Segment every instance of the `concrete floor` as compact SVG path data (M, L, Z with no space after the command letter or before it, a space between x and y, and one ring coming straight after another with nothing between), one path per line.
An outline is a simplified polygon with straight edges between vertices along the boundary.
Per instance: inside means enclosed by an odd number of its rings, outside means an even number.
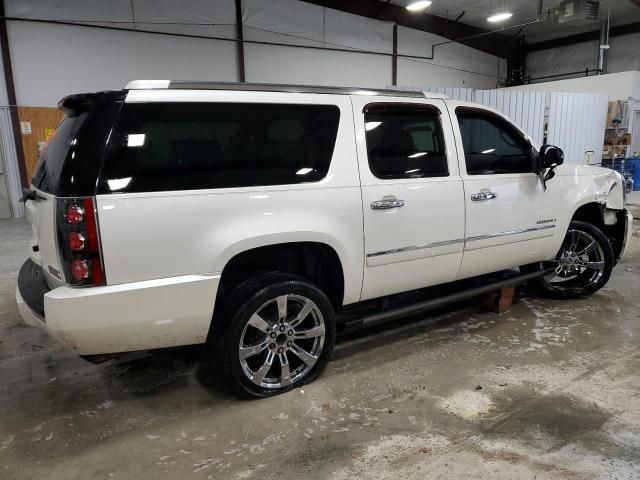
M0 478L7 479L281 478L290 479L367 479L436 478L537 479L640 478L640 225L636 222L635 243L615 270L609 285L591 298L565 302L521 298L509 313L497 316L470 305L340 339L326 373L316 383L275 398L257 401L237 401L215 382L215 373L203 364L197 348L162 352L132 361L94 366L68 353L37 329L22 325L14 302L15 275L26 254L27 225L22 221L1 221L0 232ZM640 214L640 194L631 199Z

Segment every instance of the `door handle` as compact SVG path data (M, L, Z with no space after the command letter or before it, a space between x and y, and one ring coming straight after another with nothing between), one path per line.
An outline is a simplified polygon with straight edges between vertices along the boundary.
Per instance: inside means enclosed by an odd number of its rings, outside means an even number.
M371 202L370 207L374 210L383 210L397 208L404 206L405 202L404 200L396 199L385 199Z
M474 201L483 201L496 199L498 196L498 194L493 192L488 191L486 192L482 192L476 193L471 195L471 200Z

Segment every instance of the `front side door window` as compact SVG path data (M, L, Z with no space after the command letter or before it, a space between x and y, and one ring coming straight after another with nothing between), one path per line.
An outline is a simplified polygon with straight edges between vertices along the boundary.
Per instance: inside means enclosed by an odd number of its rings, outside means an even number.
M490 112L477 109L469 109L461 108L456 111L460 129L464 151L467 174L478 175L522 173L532 172L532 165L530 153L531 148L527 140L506 120Z

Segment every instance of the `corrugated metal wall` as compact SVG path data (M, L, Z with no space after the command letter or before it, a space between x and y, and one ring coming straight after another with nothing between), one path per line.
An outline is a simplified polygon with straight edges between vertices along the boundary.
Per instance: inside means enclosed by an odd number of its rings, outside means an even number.
M507 115L519 126L532 137L535 143L542 146L544 134L545 101L546 94L542 92L508 91L504 90L480 90L475 92L475 102L494 108Z
M595 164L601 164L608 102L608 96L603 94L569 93L554 92L550 94L548 129L547 143L559 146L564 150L566 163L579 164L585 164L586 152L593 152L590 163Z
M468 101L472 102L476 100L474 100L474 90L470 88L461 88L439 87L428 87L425 91L446 94L449 98L462 101Z
M388 86L385 88L392 90L400 90L422 92L431 92L445 94L450 98L456 100L473 102L475 97L475 90L471 88L445 87L419 86Z

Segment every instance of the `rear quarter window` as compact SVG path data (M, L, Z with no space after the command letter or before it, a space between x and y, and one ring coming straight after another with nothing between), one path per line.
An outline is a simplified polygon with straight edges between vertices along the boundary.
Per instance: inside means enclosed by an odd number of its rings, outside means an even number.
M55 195L59 194L59 186L63 169L71 146L75 140L77 135L87 116L87 112L74 117L65 117L58 126L52 136L49 140L38 161L32 181L33 186L37 189Z
M320 181L328 172L335 144L339 120L339 108L329 105L222 103L132 103L124 105L112 138L99 183L98 193L167 191L294 184Z

